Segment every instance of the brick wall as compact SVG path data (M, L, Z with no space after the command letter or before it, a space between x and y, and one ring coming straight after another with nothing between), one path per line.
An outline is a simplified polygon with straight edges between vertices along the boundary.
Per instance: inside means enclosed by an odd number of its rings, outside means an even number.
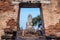
M44 4L43 2L42 7L43 14L44 24L46 35L50 35L52 33L56 32L56 35L59 36L60 36L60 31L59 33L60 28L59 30L60 26L60 25L57 24L60 24L59 22L60 18L60 3L59 5L60 1L58 0L51 0L51 3L49 4ZM7 24L8 21L12 19L14 19L14 22L18 23L17 22L18 15L19 5L15 4L13 5L12 6L11 1L8 1L8 0L4 2L2 1L0 1L0 40L1 40L1 36L4 35L4 29L9 28L11 27L8 25ZM17 30L17 26L18 25L14 26L13 30ZM2 8L1 9L1 7L2 7ZM13 25L14 25L14 24L13 23ZM56 27L56 25L57 25L57 26ZM52 32L52 30L53 30L53 31ZM57 33L57 31L58 31L58 32Z
M56 26L57 22L59 25L60 17L60 4L59 6L60 1L58 0L51 0L51 3L49 4L42 4L42 7L43 11L42 9L43 13L44 23L45 31L46 35L49 35L55 33L55 35L59 35L60 37L60 32L57 32L59 26L60 29L60 25L58 26ZM55 30L55 28L56 28L56 29ZM52 30L53 30L53 31L52 32Z
M2 2L4 1L0 1L0 40L1 40L1 36L4 35L4 29L9 28L10 28L14 31L17 31L17 25L12 27L14 28L12 29L13 28L9 26L11 25L7 25L7 22L12 19L14 19L14 23L18 24L17 23L18 12L19 6L20 5L13 5L12 6L11 1L5 0L7 1ZM10 23L13 25L15 24Z

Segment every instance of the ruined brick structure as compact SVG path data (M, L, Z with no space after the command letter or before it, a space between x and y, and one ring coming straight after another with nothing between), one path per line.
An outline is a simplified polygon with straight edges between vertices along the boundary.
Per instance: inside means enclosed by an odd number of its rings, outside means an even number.
M1 36L6 34L5 33L4 30L5 32L5 28L6 30L9 29L12 31L17 31L17 20L18 22L17 18L18 20L18 15L19 5L15 4L12 4L12 0L0 0L0 40L1 40Z
M45 32L47 36L52 34L56 34L55 35L60 37L60 1L58 0L50 0L50 3L41 3L42 7L42 11L44 22ZM0 40L1 40L1 36L4 35L5 35L5 34L4 30L7 29L9 29L13 31L17 31L18 25L17 27L18 21L18 17L19 7L19 3L21 2L12 3L13 0L7 0L3 1L5 0L0 0ZM52 32L52 30L53 30L53 31Z
M42 12L43 10L43 15L44 23L45 31L46 35L53 35L60 36L60 4L59 6L60 1L58 0L51 0L50 4L42 4L42 10L43 8Z

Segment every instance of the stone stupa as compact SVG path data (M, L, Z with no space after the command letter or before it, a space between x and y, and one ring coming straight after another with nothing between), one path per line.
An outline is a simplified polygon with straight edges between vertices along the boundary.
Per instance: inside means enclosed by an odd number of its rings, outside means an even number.
M32 31L33 27L32 24L33 26L32 21L32 15L30 13L28 16L28 20L26 24L26 30L28 31Z

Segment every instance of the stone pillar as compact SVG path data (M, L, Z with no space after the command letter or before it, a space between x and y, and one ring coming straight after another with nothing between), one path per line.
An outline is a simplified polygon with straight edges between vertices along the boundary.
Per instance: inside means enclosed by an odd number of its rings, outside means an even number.
M25 34L25 33L23 29L22 34L23 38Z

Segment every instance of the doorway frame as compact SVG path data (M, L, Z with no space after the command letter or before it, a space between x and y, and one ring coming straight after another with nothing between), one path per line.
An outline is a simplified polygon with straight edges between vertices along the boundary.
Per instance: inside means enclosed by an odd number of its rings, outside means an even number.
M44 35L42 36L45 36L45 32L44 21L42 8L42 4L40 3L32 3L28 2L30 3L27 2L23 3L19 3L19 7L18 16L18 29L20 25L19 25L20 13L21 8L40 8L40 14L42 21L43 31Z

